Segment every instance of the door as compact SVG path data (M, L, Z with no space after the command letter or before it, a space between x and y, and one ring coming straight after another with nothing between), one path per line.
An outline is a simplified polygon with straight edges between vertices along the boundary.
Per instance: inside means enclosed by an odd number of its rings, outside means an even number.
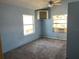
M68 46L67 50L68 48L67 52L68 50L68 59L79 59L79 2L72 2L74 3L69 3L68 8L68 35L67 36Z
M3 59L2 47L1 40L1 35L0 37L0 59Z

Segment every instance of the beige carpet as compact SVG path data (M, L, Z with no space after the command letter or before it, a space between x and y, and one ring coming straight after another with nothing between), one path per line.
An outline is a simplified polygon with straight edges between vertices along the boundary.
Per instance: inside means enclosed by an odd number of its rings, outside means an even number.
M40 39L35 41L28 44L26 44L23 46L19 48L13 50L5 54L5 59L66 59L66 41L60 40L56 40L44 38L42 39Z

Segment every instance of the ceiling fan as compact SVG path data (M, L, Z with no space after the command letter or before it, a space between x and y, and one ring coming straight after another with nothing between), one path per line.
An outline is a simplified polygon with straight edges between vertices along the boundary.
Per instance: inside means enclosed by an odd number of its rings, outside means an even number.
M63 0L48 0L48 7L53 7L59 5L61 5L62 1Z

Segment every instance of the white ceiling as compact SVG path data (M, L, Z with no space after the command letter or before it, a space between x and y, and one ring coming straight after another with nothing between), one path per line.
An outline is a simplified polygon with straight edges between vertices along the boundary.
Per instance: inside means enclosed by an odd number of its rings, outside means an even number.
M48 3L48 0L0 0L0 3L5 4L7 4L19 6L28 8L32 9L36 10L34 9L38 9L42 8L47 7ZM73 0L71 1L76 1L74 0Z
M42 8L47 7L48 3L49 0L0 0L0 3L5 4L15 5L28 8L34 9L38 9ZM56 0L56 1L57 1L58 0ZM59 0L59 1L60 1L61 0Z
M6 4L15 5L23 7L25 7L33 9L37 9L45 7L47 4L47 0L0 0L0 3Z

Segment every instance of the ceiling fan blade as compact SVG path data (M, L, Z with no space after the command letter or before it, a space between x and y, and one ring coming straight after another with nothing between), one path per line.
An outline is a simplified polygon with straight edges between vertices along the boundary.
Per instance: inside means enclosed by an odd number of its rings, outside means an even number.
M61 0L54 0L54 3L61 3L63 1Z
M62 0L48 0L48 7L53 7L59 5L60 5L62 4Z

